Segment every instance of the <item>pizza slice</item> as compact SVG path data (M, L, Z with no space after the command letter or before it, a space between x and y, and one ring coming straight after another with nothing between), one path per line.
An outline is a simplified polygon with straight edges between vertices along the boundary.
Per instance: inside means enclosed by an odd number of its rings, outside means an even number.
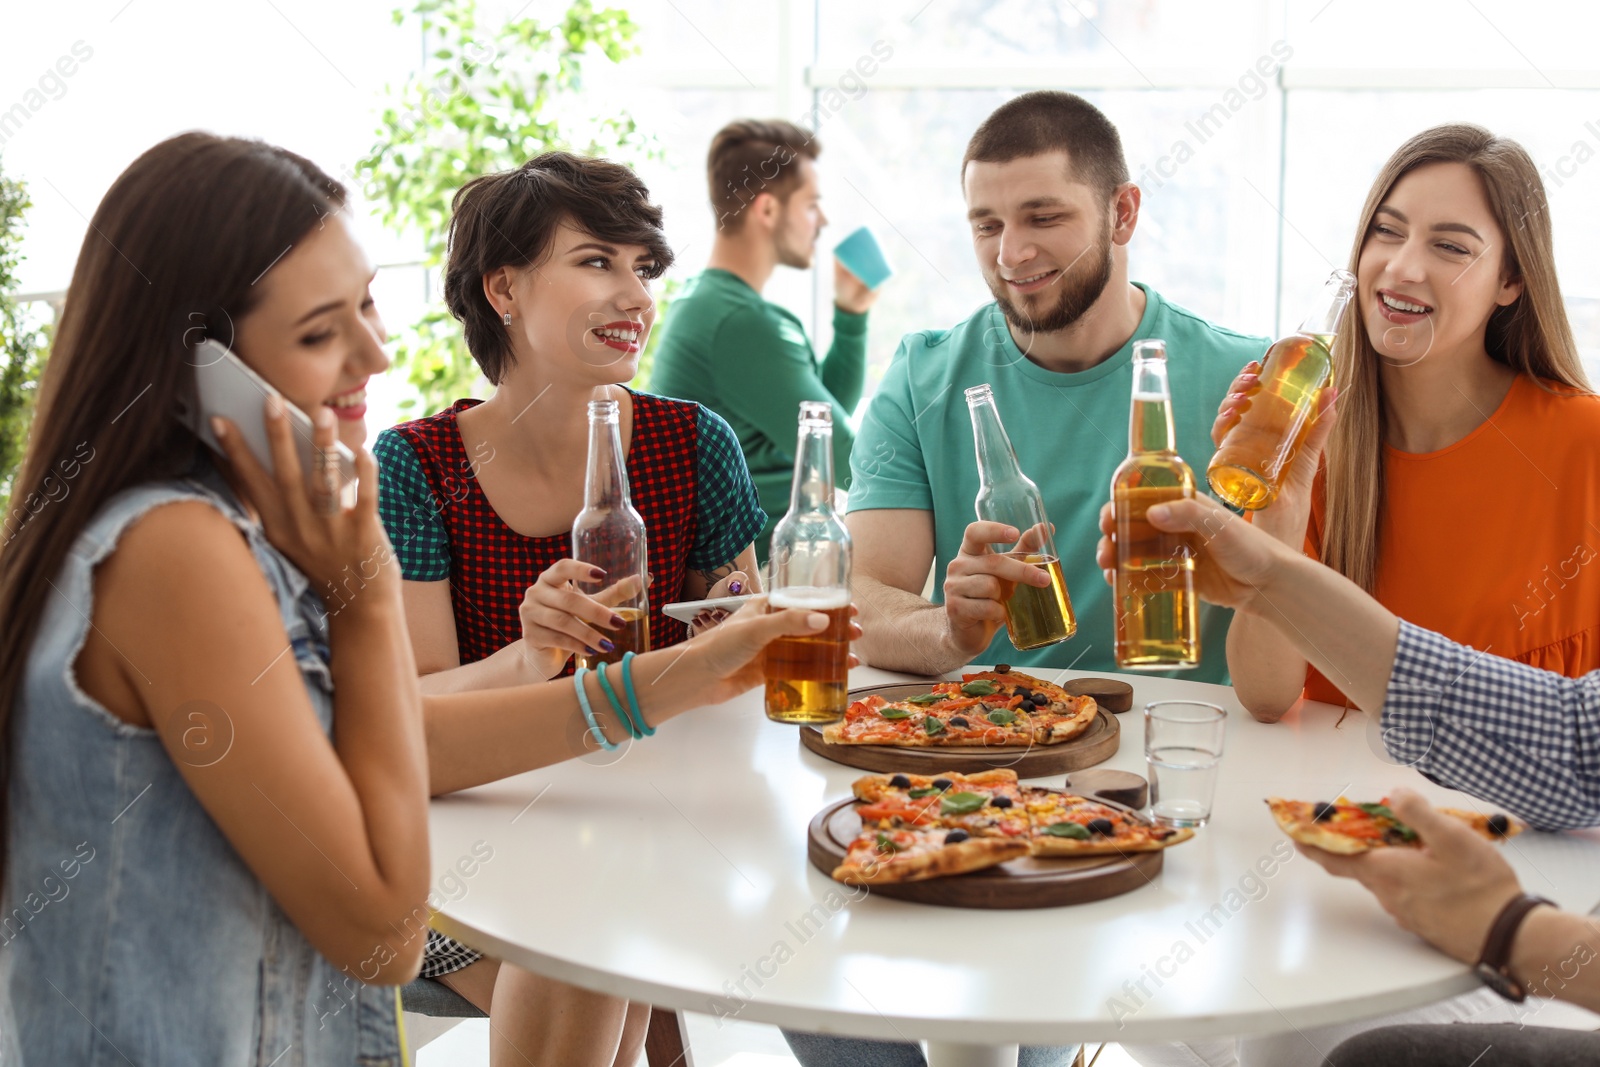
M1008 769L998 769L967 775L952 772L936 776L898 774L865 776L853 783L853 793L864 803L856 810L864 823L882 826L940 826L964 829L972 833L1026 839L1030 823L1021 802L1016 773Z
M1072 740L1087 731L1098 715L1098 706L1092 697L1073 695L1058 685L1001 664L991 671L964 674L960 688L963 695L976 696L987 704L1001 702L1001 706L1026 719L1031 728L1029 742L1048 745Z
M936 747L985 747L1026 746L1034 740L1036 729L1031 718L1009 707L993 705L978 698L944 692L932 692L892 703L876 693L850 704L842 721L824 727L821 734L828 743L875 745L915 748Z
M962 874L991 867L1028 854L1029 846L1025 840L995 836L975 836L965 829L938 827L899 827L885 828L866 826L851 844L842 863L830 873L834 880L853 885L873 885L903 883Z
M1266 801L1273 816L1285 833L1295 841L1340 854L1354 854L1386 847L1420 848L1423 842L1415 831L1401 822L1385 801L1377 803L1353 803L1342 797L1334 802L1292 800L1273 796ZM1525 824L1504 814L1487 814L1457 809L1439 809L1444 813L1460 819L1485 838L1495 841L1516 835L1525 829Z
M1146 822L1126 811L1085 798L1049 790L1030 787L1022 791L1023 802L1032 824L1031 849L1033 855L1043 857L1069 857L1157 851L1190 839L1194 834L1193 829L1164 827Z

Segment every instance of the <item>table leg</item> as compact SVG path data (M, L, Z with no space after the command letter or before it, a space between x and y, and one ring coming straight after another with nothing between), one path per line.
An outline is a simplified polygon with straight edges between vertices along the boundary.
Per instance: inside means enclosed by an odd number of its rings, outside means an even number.
M1019 1046L1015 1044L1002 1046L961 1044L952 1042L928 1041L924 1043L928 1067L1016 1067L1018 1062Z

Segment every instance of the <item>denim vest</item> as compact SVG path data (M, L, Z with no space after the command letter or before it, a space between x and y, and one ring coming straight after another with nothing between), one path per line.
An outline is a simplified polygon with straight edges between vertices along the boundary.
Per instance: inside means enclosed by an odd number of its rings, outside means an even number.
M0 1063L7 1067L351 1067L401 1067L395 989L363 985L322 958L284 914L199 804L155 732L116 718L82 691L72 670L92 617L92 569L113 551L123 530L154 506L196 498L217 507L240 528L273 591L311 702L324 730L331 733L333 709L325 611L303 574L271 546L208 459L186 480L143 485L115 496L89 524L64 562L45 607L13 712L8 852L0 917ZM224 760L233 733L224 716L199 713L184 740L185 760Z

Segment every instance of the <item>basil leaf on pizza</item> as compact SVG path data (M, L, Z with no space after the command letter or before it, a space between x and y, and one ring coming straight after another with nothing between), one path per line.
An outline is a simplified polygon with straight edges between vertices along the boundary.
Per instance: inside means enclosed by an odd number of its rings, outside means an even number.
M941 801L940 810L942 815L963 814L974 812L984 807L987 803L989 798L985 795L969 792L957 792L945 795Z

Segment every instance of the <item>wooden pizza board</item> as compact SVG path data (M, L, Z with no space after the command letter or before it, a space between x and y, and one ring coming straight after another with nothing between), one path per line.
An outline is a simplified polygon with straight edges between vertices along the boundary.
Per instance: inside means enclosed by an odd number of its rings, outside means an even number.
M1117 717L1100 708L1096 719L1082 735L1070 741L1052 745L978 747L902 748L879 745L843 745L826 742L819 728L807 726L799 730L801 746L825 758L844 765L875 772L933 774L948 771L971 773L1002 768L1014 770L1020 778L1029 779L1077 771L1102 763L1116 754L1120 741L1120 726ZM890 702L930 691L930 683L904 683L853 689L848 696L852 702L877 693Z
M869 886L872 894L898 900L942 906L987 909L1020 909L1053 907L1090 902L1126 893L1152 882L1163 868L1163 851L1077 858L1037 858L1027 855L990 868L961 875L905 883ZM808 832L808 857L813 866L828 876L841 862L862 826L852 797L823 808L811 821Z

